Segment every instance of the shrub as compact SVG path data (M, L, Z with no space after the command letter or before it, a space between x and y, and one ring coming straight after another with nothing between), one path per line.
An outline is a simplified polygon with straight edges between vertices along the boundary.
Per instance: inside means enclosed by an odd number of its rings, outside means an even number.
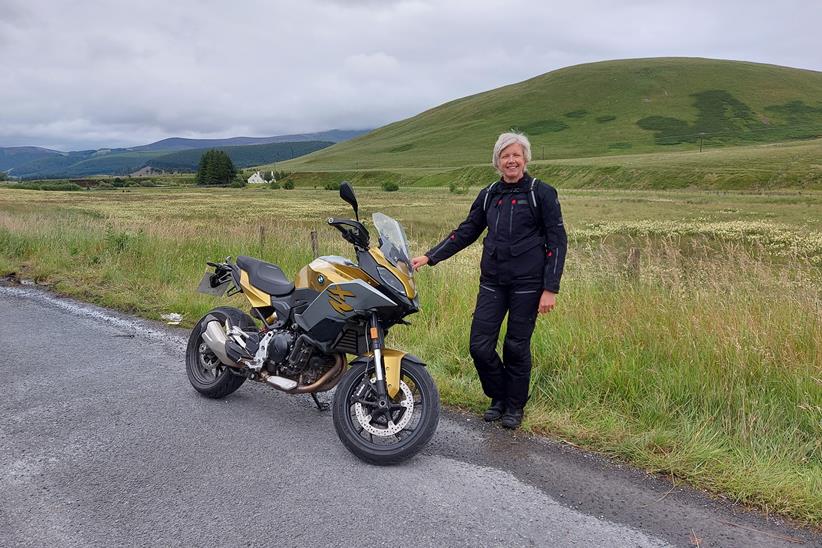
M465 194L468 189L468 185L465 183L458 183L454 181L449 183L449 192L456 194Z
M288 190L294 189L294 185L293 181L287 180L282 184L283 189Z
M546 133L563 131L569 127L567 124L561 121L551 119L549 120L541 120L522 126L515 128L529 135L536 135Z
M578 109L580 110L576 110L569 112L568 112L563 115L569 118L581 118L587 115L589 111L582 109Z
M399 187L397 183L389 181L387 181L382 183L382 187L384 191L389 192L391 192L399 190Z
M269 183L269 188L274 189L280 189L281 187L280 183L275 180L274 180Z
M340 189L340 184L337 182L329 182L324 185L325 190L329 190L336 191Z

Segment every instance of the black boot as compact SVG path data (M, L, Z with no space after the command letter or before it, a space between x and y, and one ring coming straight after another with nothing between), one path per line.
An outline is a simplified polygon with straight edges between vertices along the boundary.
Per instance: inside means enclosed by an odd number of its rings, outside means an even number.
M492 399L490 407L487 409L483 415L483 419L487 422L490 422L498 420L502 417L505 407L504 400L498 400Z
M519 408L514 408L508 407L502 417L501 423L503 427L511 429L515 429L519 427L523 419L524 413L523 409Z

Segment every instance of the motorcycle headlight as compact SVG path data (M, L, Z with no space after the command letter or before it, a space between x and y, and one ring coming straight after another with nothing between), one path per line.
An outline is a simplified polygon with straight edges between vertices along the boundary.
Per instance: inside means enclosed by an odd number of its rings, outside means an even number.
M403 285L401 281L392 273L387 269L381 266L378 266L377 269L379 275L382 281L388 286L400 294L407 297L407 294Z

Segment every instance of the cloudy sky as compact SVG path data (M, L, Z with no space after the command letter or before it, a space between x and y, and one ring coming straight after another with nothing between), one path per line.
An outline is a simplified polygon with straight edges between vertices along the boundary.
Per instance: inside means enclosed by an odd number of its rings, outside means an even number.
M36 145L63 150L138 145L173 136L194 137L265 136L326 130L372 128L410 116L449 100L523 80L564 66L609 59L664 56L693 56L754 61L822 71L822 5L819 1L699 0L508 1L502 0L302 0L298 1L190 0L0 0L0 146Z

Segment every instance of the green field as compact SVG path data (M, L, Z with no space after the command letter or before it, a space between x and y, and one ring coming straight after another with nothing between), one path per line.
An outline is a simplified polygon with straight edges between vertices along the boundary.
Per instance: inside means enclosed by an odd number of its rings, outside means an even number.
M564 68L518 83L449 102L409 118L380 128L358 138L338 144L288 163L289 170L308 171L413 168L453 168L490 162L490 152L497 135L514 127L530 136L536 159L555 159L699 149L700 142L707 148L822 137L822 72L744 62L689 58L653 58L601 62Z
M646 469L663 472L732 499L822 526L822 193L810 190L746 192L683 190L588 190L583 188L560 190L571 244L557 310L538 322L534 340L533 396L527 410L525 428L612 455ZM297 190L180 188L69 192L41 192L0 188L0 273L37 280L58 292L155 319L168 312L182 313L188 326L218 301L194 292L206 261L246 253L280 264L290 277L311 258L309 231L318 230L321 253L352 255L344 241L323 222L327 217L349 215L349 209L334 192L310 189L320 181L305 180ZM424 268L418 277L423 309L408 328L396 327L388 339L428 361L446 402L478 412L486 405L468 353L468 329L478 281L479 246L475 245L435 268ZM415 184L389 194L373 187L357 187L365 215L378 210L398 218L407 229L414 254L423 252L463 218L477 188L463 195ZM676 171L677 157L624 157L625 167ZM702 153L694 169L708 162L715 170L722 162ZM381 175L365 173L362 178L376 183ZM598 160L590 158L584 165L596 167Z

